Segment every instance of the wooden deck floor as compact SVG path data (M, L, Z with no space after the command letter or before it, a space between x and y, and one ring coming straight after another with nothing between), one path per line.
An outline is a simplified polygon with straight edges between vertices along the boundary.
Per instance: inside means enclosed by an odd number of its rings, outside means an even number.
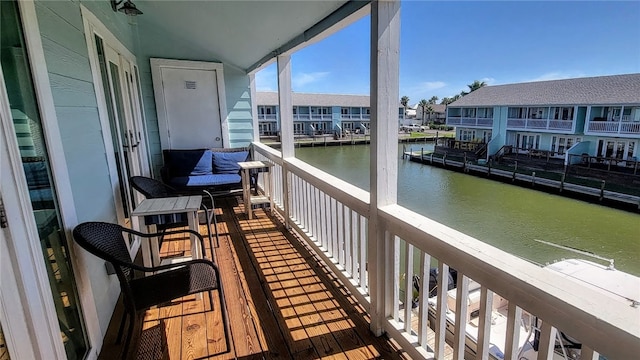
M220 267L227 310L229 315L231 348L225 350L224 329L218 309L217 293L213 292L214 307L211 311L207 295L198 300L194 295L148 310L144 315L141 329L136 330L130 356L137 359L302 359L334 358L339 359L370 359L374 358L395 359L408 358L405 353L385 337L376 338L369 331L369 317L341 284L300 241L287 232L283 232L280 224L262 210L258 210L253 220L249 220L235 197L216 202L220 237L215 250L215 261ZM115 335L121 319L121 306L117 306L99 359L120 358L121 348L115 342ZM161 255L182 255L189 252L187 239L169 239L162 244ZM206 234L206 225L200 231Z

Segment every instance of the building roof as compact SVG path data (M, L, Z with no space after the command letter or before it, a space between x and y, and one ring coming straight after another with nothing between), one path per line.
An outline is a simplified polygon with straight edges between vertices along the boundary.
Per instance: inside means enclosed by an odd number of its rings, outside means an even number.
M366 95L326 94L300 93L292 93L292 101L294 106L333 106L356 107L370 107L370 97ZM257 92L256 96L258 105L265 105L278 106L278 92ZM399 102L399 107L403 107L402 106Z
M445 113L447 106L443 104L430 104L426 106L431 106L431 109L432 107L434 113ZM421 107L418 103L416 106L416 111L420 112L421 111Z
M640 104L640 73L636 74L631 74L570 79L487 86L474 91L449 105L449 107L483 106L538 105L605 105Z

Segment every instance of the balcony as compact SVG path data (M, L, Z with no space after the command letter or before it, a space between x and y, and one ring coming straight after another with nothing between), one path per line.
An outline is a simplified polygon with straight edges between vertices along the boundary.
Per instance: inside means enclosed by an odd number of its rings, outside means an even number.
M276 121L277 119L277 115L275 114L259 114L258 117L259 120L264 121Z
M617 309L601 307L610 301L601 294L580 285L569 284L559 276L550 276L546 270L397 205L379 208L377 218L373 219L369 201L370 194L294 158L283 160L279 152L258 143L253 143L255 158L274 163L276 208L294 232L302 238L365 309L373 309L382 302L382 309L378 317L369 311L374 330L377 324L413 358L447 359L452 346L455 358L463 356L466 333L463 326L455 324L452 336L445 336L446 312L442 307L430 308L423 289L419 294L418 311L411 309L412 294L401 289L412 289L412 275L417 272L421 279L429 279L429 269L437 263L441 274L446 274L450 266L458 271L457 299L464 299L463 292L471 279L482 286L481 302L487 304L494 292L509 301L508 323L517 324L522 310L534 315L544 322L541 349L553 349L554 333L558 330L582 342L582 357L591 358L597 348L604 356L625 358L634 355L620 353L625 347L613 344L622 341L640 351L640 327L635 319L639 309L627 306ZM384 261L380 263L371 258L377 240L368 234L371 221L376 222L384 236ZM506 357L514 356L519 332L514 330L517 325L506 331ZM490 334L491 321L480 322L479 333ZM402 264L401 257L419 259L419 267ZM479 319L489 319L491 305L480 308ZM488 347L480 335L478 353L487 354ZM438 299L445 300L448 293L438 288Z
M464 127L479 128L484 128L491 129L493 126L493 118L484 118L462 117L455 117L451 116L447 117L446 124L448 125Z
M585 133L591 135L622 135L636 137L640 137L640 122L636 121L632 122L627 119L626 122L623 118L623 121L598 121L590 120L587 124Z
M545 132L555 132L572 133L574 121L570 120L538 119L519 118L509 118L507 121L507 130L533 130Z
M206 296L199 299L194 295L185 297L147 311L141 325L134 333L139 335L132 343L136 359L182 359L203 358L212 359L253 358L319 358L323 357L401 359L401 349L384 337L377 338L370 332L366 309L348 295L348 291L336 281L329 269L321 264L315 256L301 240L282 230L281 223L260 209L255 212L253 220L248 220L239 198L228 198L216 202L216 210L219 221L219 241L215 249L215 261L220 267L229 319L231 338L231 349L226 349L218 302L212 310ZM122 346L115 343L115 336L121 315L116 311L105 340L105 344L99 359L115 359ZM161 252L162 257L188 255L189 239L172 236L163 241ZM201 234L208 232L203 224ZM207 248L206 253L210 257L212 252Z
M228 198L216 203L220 240L215 250L215 260L221 268L227 309L230 316L231 350L226 351L216 302L212 312L207 301L185 298L146 312L136 347L137 359L228 358L276 357L295 358L314 358L332 356L347 358L403 358L448 359L472 356L465 352L465 328L458 319L451 329L446 323L446 307L431 307L427 298L429 271L435 265L441 274L447 274L450 267L458 270L456 309L463 309L463 293L472 279L481 285L477 352L487 354L489 349L487 336L492 328L491 315L491 296L495 293L508 301L506 344L506 357L515 356L520 333L517 329L522 311L533 314L543 321L540 349L552 349L557 329L581 342L583 358L598 358L593 348L609 358L632 358L640 347L640 329L636 319L639 309L631 306L603 308L611 299L597 291L552 275L548 271L397 205L380 207L377 219L373 219L369 193L294 158L282 159L280 152L259 143L253 143L254 158L273 163L275 215L270 217L261 209L255 219L248 220L238 198ZM384 261L378 264L372 257L376 239L369 234L371 221L376 221L385 235ZM100 358L112 358L119 348L113 340L120 313L116 312ZM162 245L163 256L183 255L185 239L168 239ZM422 278L417 309L412 309L413 294L402 289L411 289L414 273ZM447 304L447 291L437 287L438 304ZM370 330L377 326L389 337L376 337ZM406 265L400 258L419 259L418 263ZM377 315L371 310L380 303L383 311ZM459 319L471 316L460 311Z

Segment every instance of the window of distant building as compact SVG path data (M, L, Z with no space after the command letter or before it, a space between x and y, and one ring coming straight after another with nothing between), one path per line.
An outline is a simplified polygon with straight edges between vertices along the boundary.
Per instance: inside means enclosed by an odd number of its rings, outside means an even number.
M509 107L508 110L508 118L515 119L521 119L525 118L526 112L526 108L522 107Z
M572 107L556 107L552 108L553 119L558 120L572 120L573 118L574 108Z

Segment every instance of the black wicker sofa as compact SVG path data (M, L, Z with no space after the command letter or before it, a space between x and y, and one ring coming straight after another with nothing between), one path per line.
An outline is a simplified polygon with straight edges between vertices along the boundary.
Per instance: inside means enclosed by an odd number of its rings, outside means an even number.
M214 194L220 194L231 193L242 189L242 185L239 162L250 161L250 148L242 148L220 148L185 150L163 150L164 165L161 170L161 175L164 183L169 185L182 192L188 193L206 190Z

